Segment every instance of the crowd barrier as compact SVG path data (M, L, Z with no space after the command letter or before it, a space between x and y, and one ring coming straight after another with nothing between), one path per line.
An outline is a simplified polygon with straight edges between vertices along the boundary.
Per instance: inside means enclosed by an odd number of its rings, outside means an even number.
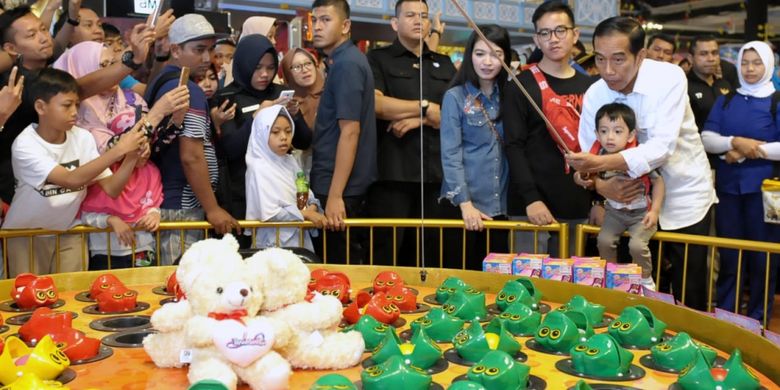
M688 249L690 245L704 246L708 247L708 265L709 269L708 276L708 311L713 311L715 280L717 276L716 269L716 250L721 249L732 249L738 251L736 293L735 305L733 309L733 313L739 313L742 300L739 299L743 285L742 265L744 252L749 251L765 253L764 291L763 304L764 309L762 326L766 328L769 319L767 315L769 295L775 292L768 289L769 283L770 267L779 265L770 261L770 256L780 254L780 243L732 239L713 236L704 236L664 232L659 231L653 236L653 240L658 241L658 251L656 255L654 267L656 285L660 285L662 276L662 261L664 257L664 244L675 243L684 244L683 273L683 282L681 296L681 303L685 305L685 299L688 265ZM577 225L575 239L575 255L580 256L584 254L587 235L597 235L601 229L597 226L589 225Z
M438 245L438 259L422 259L423 231L438 230L440 235L446 229L459 229L462 235L461 268L466 269L466 232L463 220L419 219L347 219L345 223L347 240L356 229L368 230L368 265L375 265L374 254L375 229L392 228L393 244L392 266L397 264L396 242L399 229L413 229L417 256L415 262L417 267L430 267L434 264L441 269L444 263L444 240L425 240L426 245ZM655 265L657 285L661 282L661 266L664 244L679 243L685 246L683 274L683 283L686 279L688 261L687 254L689 245L708 246L710 260L715 258L716 249L722 248L738 250L737 297L740 293L741 269L743 252L750 251L766 253L765 286L769 284L770 255L780 254L780 244L775 243L741 240L663 232L658 232L652 237L660 243ZM508 230L510 252L516 252L515 231L533 233L534 252L538 253L538 236L541 231L558 235L559 255L563 258L569 257L569 230L567 224L563 223L540 226L518 221L484 221L487 233L486 252L491 251L489 235L496 230ZM14 230L0 230L0 240L3 248L8 248L7 240L13 238L27 238L31 249L33 245L33 237L70 234L81 235L82 268L86 271L89 256L87 238L90 233L109 234L111 230L80 226L64 232L36 229ZM202 230L206 238L214 235L209 222L162 222L156 234L156 251L160 253L160 231L178 230L182 238L181 243L183 250L184 242L184 232L190 230ZM274 222L240 221L241 229L274 228L278 245L280 229L287 228L304 229L315 228L310 222ZM598 234L600 227L588 225L577 225L575 243L575 255L584 256L586 236ZM353 264L348 245L345 259L329 259L324 254L323 263ZM710 268L708 285L711 292L715 287L715 261L710 261ZM8 251L2 250L2 275L9 275ZM769 291L765 288L764 305L764 328L768 320L766 313ZM324 231L322 253L327 255L328 231ZM707 309L712 310L713 302L711 293ZM299 233L299 245L303 247L303 235ZM739 300L737 300L733 312L739 312ZM56 270L59 270L59 256L55 257ZM685 303L685 284L683 284L682 302ZM30 255L30 268L34 270L34 261ZM54 246L59 249L59 238ZM111 258L109 254L108 259L110 270ZM156 256L158 266L160 256Z

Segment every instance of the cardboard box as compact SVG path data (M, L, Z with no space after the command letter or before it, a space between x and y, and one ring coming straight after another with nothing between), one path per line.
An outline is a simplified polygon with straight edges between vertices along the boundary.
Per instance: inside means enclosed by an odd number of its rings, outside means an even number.
M513 260L517 254L495 253L489 253L483 260L483 271L485 272L505 274L512 274L512 268Z
M577 284L599 287L604 287L606 278L606 261L596 258L573 258L573 282Z
M572 260L552 258L548 258L543 261L542 277L545 279L566 282L572 282L572 267L573 263Z
M531 277L541 277L542 266L544 259L550 256L547 254L533 254L521 253L514 258L512 265L512 273L515 275Z
M640 266L635 264L624 264L608 263L606 266L607 274L606 287L609 288L636 294L640 294L641 290L640 280L642 275L642 270Z

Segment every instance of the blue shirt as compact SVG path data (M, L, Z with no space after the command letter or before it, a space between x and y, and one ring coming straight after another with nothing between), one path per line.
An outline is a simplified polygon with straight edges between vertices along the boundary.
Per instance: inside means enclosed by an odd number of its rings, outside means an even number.
M490 216L507 215L508 163L503 150L503 124L499 118L500 98L499 88L496 84L489 98L471 83L450 88L444 96L441 112L441 151L444 180L442 184L441 197L449 199L456 207L464 202L471 201L474 206L483 213ZM498 134L494 133L486 119L479 102L483 105Z
M377 166L376 155L377 151L374 88L373 74L366 57L348 40L333 50L329 59L330 65L318 108L314 129L312 166L310 174L312 191L319 195L328 195L335 167L336 152L341 132L339 120L360 121L360 133L353 168L342 195L347 196L360 196L365 195L370 185L377 179Z
M769 142L780 141L780 110L777 118L771 118L770 108L771 96L762 98L749 97L738 93L729 101L727 107L723 107L725 97L721 96L716 100L704 125L703 130L713 131L723 136L739 136ZM724 161L719 159L716 166L716 187L718 191L730 194L747 194L760 192L761 184L764 179L771 177L774 173L774 161L762 159L748 159L739 164L728 164Z
M187 84L190 96L190 107L184 117L183 127L180 131L173 126L163 130L158 129L158 141L153 143L152 157L159 167L162 179L163 193L163 202L160 209L201 209L201 205L185 176L180 159L179 146L179 137L185 137L197 139L203 142L204 157L208 167L209 179L213 190L216 186L218 178L218 168L216 154L211 138L209 107L205 94L197 84L190 80ZM166 93L178 87L178 76L164 83L159 89L156 96L148 102L150 106ZM181 68L171 65L166 65L160 73L160 77L170 72L179 72ZM155 85L156 81L148 85Z

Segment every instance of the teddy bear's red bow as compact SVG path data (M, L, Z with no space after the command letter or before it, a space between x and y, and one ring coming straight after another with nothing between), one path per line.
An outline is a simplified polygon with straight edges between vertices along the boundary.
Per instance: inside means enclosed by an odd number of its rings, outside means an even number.
M222 313L212 312L208 313L208 317L215 319L218 321L229 319L235 320L243 323L242 318L247 316L247 309L239 309L226 313Z

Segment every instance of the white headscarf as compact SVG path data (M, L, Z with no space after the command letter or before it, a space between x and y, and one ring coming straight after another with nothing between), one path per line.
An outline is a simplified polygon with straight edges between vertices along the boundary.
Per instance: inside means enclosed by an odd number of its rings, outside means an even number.
M776 91L771 79L774 68L774 55L769 45L761 41L751 41L742 46L739 52L736 65L737 65L738 77L741 85L736 91L743 95L761 98L770 96ZM763 77L756 83L750 84L745 81L742 75L741 68L741 64L744 52L749 49L753 49L757 52L763 64L765 69Z
M246 157L246 219L253 220L267 221L279 213L283 208L291 206L297 209L295 178L297 174L301 170L295 158L289 154L280 156L273 152L268 144L270 132L276 119L281 115L286 116L290 122L294 133L294 122L285 107L280 105L274 105L261 110L253 121Z
M263 16L252 16L245 20L243 24L241 33L238 41L240 42L245 36L253 34L259 34L267 36L277 19L271 17Z

